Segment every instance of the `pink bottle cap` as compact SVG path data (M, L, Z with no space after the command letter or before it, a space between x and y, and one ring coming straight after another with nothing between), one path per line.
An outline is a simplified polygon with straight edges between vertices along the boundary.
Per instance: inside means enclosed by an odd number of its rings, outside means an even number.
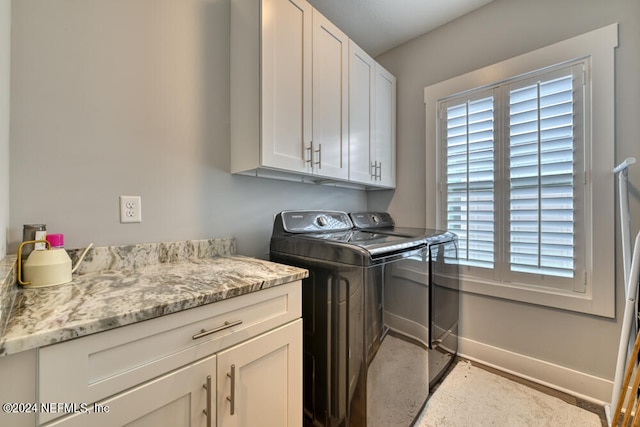
M64 235L62 234L47 234L45 238L49 243L50 243L51 247L63 247L64 245Z

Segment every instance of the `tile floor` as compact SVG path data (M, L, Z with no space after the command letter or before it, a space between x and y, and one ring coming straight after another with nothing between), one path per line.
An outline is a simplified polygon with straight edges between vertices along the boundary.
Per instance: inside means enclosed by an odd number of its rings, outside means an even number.
M542 392L560 399L566 402L596 414L599 416L603 427L608 427L604 407L557 390L519 377L473 361L469 361L475 366L504 377ZM457 357L452 364L448 371L438 383L433 387L432 392L436 390L438 386L446 376L453 368L459 360L468 360L463 358Z

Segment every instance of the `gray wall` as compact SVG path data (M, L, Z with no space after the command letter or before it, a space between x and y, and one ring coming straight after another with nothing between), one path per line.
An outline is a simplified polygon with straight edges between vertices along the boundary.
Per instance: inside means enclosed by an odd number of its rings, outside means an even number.
M388 194L372 194L369 201L370 209L387 208L393 216L408 224L423 225L426 220L426 209L434 209L425 198L425 174L430 179L435 179L434 173L427 173L423 159L436 153L425 153L424 87L615 22L619 22L619 47L616 54L616 162L630 156L640 157L640 122L638 114L640 110L639 76L640 64L640 2L633 0L604 1L600 0L497 0L451 23L411 41L376 58L398 78L397 136L398 188L391 198ZM461 331L463 338L607 379L613 378L621 321L623 289L621 259L617 256L617 318L613 320L470 294L462 295L461 318ZM640 166L636 164L629 174L632 187L632 228L634 237L640 225ZM614 230L619 236L619 224Z
M9 226L9 136L10 82L10 46L11 0L0 0L0 259L4 258L6 252L7 230Z
M365 210L368 196L362 191L229 175L229 0L21 0L13 2L10 211L9 250L15 252L24 223L46 223L48 231L64 233L67 248L82 247L91 242L103 245L233 236L237 238L238 253L266 258L274 213L287 209ZM119 195L138 195L142 197L142 224L119 224Z

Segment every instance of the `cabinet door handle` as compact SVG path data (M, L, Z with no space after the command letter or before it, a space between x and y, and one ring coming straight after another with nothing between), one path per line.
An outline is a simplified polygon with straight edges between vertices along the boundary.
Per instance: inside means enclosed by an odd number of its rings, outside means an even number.
M243 323L242 319L230 322L226 320L223 325L209 330L201 329L200 333L198 333L192 336L193 341L198 339L232 327L242 324Z
M310 147L305 147L304 150L306 153L308 150L308 156L304 156L307 157L309 158L304 160L305 163L309 163L310 167L312 165L313 149L313 142L311 142L309 146Z
M316 153L318 153L318 161L314 163L314 164L318 165L318 169L320 169L322 168L321 163L321 144L318 144L318 150L315 150Z
M377 179L380 180L381 180L381 169L382 165L381 161L378 165L377 170L378 171L377 174Z
M211 375L208 375L206 384L203 384L203 388L207 390L207 394L206 398L207 400L206 404L206 408L203 412L207 417L207 427L212 427L212 420L211 399L212 383L212 379Z
M235 366L236 365L232 364L230 373L227 373L227 376L231 379L230 392L230 396L225 397L230 403L230 415L234 415L235 413Z

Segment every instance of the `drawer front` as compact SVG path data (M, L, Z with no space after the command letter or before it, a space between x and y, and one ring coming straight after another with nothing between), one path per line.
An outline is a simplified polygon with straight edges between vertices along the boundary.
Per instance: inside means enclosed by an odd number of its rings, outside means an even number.
M301 317L301 281L267 289L104 332L41 348L39 352L39 402L93 403L163 374ZM40 423L45 422L65 414L40 413Z

